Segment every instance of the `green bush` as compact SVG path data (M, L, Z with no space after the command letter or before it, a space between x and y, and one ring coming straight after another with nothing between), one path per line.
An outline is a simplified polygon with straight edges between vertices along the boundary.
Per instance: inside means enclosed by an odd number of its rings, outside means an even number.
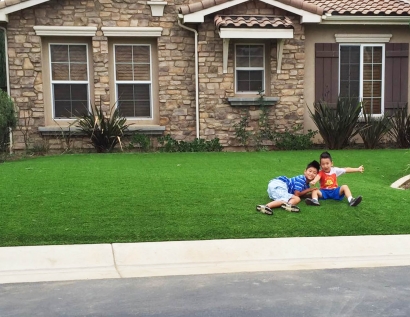
M151 140L149 136L145 134L139 133L134 133L131 139L129 146L130 149L137 147L140 151L144 152L148 152L150 150L151 146Z
M92 145L98 153L103 153L112 152L116 145L121 142L121 138L129 125L126 124L126 118L120 116L118 108L113 111L111 108L109 115L105 115L101 107L92 108L85 114L78 118L76 125L79 129L89 137Z
M358 134L361 128L358 124L358 119L361 112L362 104L355 98L339 97L335 108L330 107L326 102L320 101L314 104L314 111L308 108L310 115L318 129L319 133L322 137L328 149L342 149L349 145L352 138Z
M296 133L304 128L300 124L299 126L294 127L292 131L287 130L281 133L274 133L273 138L276 148L280 150L302 150L309 149L313 147L313 143L312 138L319 132L317 131L308 130L307 134Z
M393 115L391 119L391 123L392 127L389 133L390 137L392 138L399 148L410 148L410 115L407 114L408 105L407 104L403 107L397 107L393 113Z
M195 138L192 142L180 141L173 139L170 135L166 135L158 138L158 142L160 146L159 150L162 152L218 152L222 151L222 146L219 142L219 138L215 138L212 140L207 140Z
M0 151L5 152L9 144L9 132L11 128L15 128L17 120L16 121L16 116L13 102L8 94L0 89Z

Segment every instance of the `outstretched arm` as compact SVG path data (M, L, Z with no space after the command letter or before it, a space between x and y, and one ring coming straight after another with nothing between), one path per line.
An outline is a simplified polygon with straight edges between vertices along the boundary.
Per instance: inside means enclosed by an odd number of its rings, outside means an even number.
M345 168L346 172L346 173L359 172L363 173L364 172L364 168L362 164L361 166L360 166L357 168L353 168L347 167Z

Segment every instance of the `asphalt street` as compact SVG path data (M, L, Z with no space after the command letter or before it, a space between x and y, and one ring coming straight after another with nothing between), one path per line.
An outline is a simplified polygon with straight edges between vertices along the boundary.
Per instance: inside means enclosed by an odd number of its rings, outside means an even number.
M86 281L4 284L0 285L0 317L17 316L51 316L125 316L204 317L279 316L283 317L302 316L328 317L361 316L377 317L382 316L410 316L410 267L386 267L380 268L296 271L284 271L253 273L160 277L119 279L93 280Z

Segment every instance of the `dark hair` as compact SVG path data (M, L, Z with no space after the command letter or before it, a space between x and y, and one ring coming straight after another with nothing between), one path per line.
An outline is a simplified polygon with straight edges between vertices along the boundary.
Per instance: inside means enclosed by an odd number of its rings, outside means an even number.
M311 162L307 165L306 169L309 169L311 167L315 168L318 172L320 170L320 166L319 162L318 162L315 160Z
M320 155L320 160L323 159L330 159L331 163L332 162L332 158L329 152L326 151L324 152Z

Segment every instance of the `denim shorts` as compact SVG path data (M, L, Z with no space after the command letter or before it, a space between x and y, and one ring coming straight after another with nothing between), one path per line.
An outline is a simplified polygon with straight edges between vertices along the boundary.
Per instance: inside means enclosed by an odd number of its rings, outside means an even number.
M290 200L293 195L293 194L288 193L288 189L287 184L282 181L277 179L274 179L269 182L267 191L270 199L277 201L277 200L282 201L286 203Z
M340 195L340 187L338 187L334 189L320 189L321 194L322 192L322 196L320 199L326 200L328 199L339 200L343 200L344 196L345 196L344 194Z

